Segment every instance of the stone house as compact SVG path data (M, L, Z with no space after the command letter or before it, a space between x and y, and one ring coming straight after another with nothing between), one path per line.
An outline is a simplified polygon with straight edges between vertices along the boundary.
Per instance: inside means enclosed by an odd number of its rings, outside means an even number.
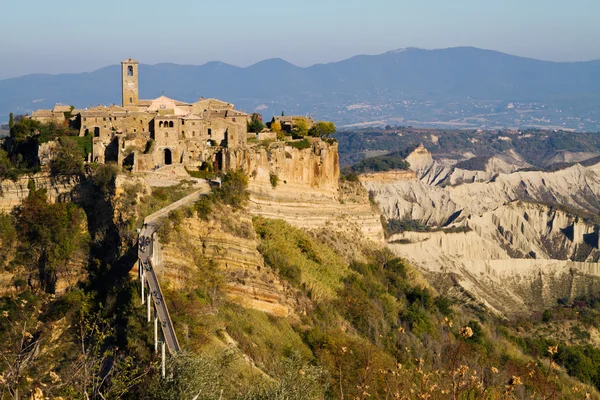
M166 165L179 163L188 166L200 166L204 161L215 162L217 150L225 148L233 150L246 145L248 114L235 109L233 104L215 99L200 98L197 102L188 103L161 96L155 99L145 100L139 99L138 61L128 59L122 62L122 104L75 110L68 106L57 105L53 110L40 110L33 113L31 118L44 122L70 123L78 127L80 136L93 135L92 153L90 161L99 163L116 162L122 165L128 165L135 171L149 170Z

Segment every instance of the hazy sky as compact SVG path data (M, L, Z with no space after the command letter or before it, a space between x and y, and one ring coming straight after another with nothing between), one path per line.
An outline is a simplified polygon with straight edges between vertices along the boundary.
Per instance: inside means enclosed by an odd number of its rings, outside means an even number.
M340 60L358 54L375 54L402 47L441 48L460 46L471 46L502 51L512 54L556 61L574 61L600 59L600 0L263 0L100 0L0 0L0 79L36 72L56 73L90 71L132 57L149 64L164 62L199 64L215 60L245 66L266 58L280 57L300 66Z

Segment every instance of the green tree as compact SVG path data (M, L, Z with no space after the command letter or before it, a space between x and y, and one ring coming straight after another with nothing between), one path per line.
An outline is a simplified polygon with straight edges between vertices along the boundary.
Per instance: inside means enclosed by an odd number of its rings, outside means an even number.
M81 175L83 172L83 161L82 152L78 145L74 142L69 140L67 141L62 141L58 149L56 156L51 160L50 167L53 175Z
M235 208L243 207L247 202L249 198L249 194L247 190L248 182L248 178L242 170L237 170L226 173L223 177L221 187L215 189L215 194L216 198L226 204L233 206Z
M256 133L261 132L264 128L265 127L261 120L260 115L256 113L254 113L251 118L251 122L248 123L248 131L251 132Z
M48 204L46 190L33 190L15 212L19 242L19 254L29 267L31 274L38 274L41 286L47 293L54 293L57 277L57 272L66 271L68 267L68 261L78 250L83 251L87 242L87 237L84 233L85 217L83 210L73 204L67 203Z
M309 131L308 124L307 120L304 118L299 118L299 119L295 121L295 125L292 131L293 136L296 138L301 138L307 135Z
M9 129L12 129L14 125L14 114L11 112L9 115Z
M309 131L309 135L315 137L319 137L322 139L326 139L330 137L336 132L336 128L333 122L318 121L311 127Z

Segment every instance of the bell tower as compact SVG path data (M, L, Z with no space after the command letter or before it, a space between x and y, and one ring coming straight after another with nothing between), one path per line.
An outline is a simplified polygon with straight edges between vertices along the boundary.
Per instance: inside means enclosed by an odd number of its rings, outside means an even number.
M125 107L137 106L139 97L138 95L139 91L138 82L138 62L130 58L126 60L122 61L122 106Z

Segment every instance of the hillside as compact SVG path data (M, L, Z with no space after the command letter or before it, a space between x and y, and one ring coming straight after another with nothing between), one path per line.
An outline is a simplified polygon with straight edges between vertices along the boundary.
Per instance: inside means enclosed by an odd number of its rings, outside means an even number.
M231 102L248 112L260 111L268 118L284 109L287 114L311 114L320 119L332 120L339 124L367 123L377 125L402 122L407 125L449 124L458 127L495 127L546 126L588 130L599 130L600 61L561 63L534 60L476 48L462 47L439 50L408 49L376 55L359 55L343 61L301 68L279 59L264 60L245 69L215 61L199 66L167 64L140 65L140 98L156 98L165 90L165 95L187 101L194 101L201 97L215 97ZM52 108L56 102L83 107L99 104L119 103L120 66L113 65L89 73L52 75L36 74L0 81L0 116L11 112L24 113L41 108Z
M471 154L472 163L435 157L422 145L405 156L406 151L365 160L351 173L341 175L337 141L311 138L300 141L277 140L253 141L221 152L223 168L209 171L177 164L137 173L113 164L83 163L84 152L74 143L58 145L50 165L14 166L0 186L0 355L0 398L139 399L284 399L297 400L391 398L416 400L425 398L600 399L600 284L599 251L600 166L594 163L547 171L522 170L529 165L515 152L491 155ZM47 126L35 134L64 135L60 127ZM162 355L160 342L167 326L169 354ZM152 303L159 317L152 323ZM558 163L575 159L563 154ZM153 284L145 291L145 275Z

